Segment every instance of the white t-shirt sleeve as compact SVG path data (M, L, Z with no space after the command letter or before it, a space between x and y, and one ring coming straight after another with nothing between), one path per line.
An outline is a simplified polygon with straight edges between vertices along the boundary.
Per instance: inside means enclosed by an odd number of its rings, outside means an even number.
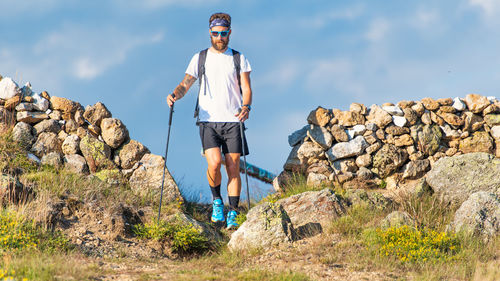
M199 53L196 53L192 58L185 72L185 73L194 77L198 79L198 65Z
M240 73L249 72L253 71L252 70L251 66L247 58L242 54L240 54L240 64L241 70L240 68Z

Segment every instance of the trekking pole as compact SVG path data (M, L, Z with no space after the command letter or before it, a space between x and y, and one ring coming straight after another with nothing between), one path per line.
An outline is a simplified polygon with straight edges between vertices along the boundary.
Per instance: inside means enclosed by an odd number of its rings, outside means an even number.
M163 170L162 182L161 187L160 203L159 204L158 219L157 223L159 226L160 220L161 209L162 203L162 197L163 193L164 185L165 174L166 166L168 151L169 142L170 134L171 127L173 114L174 110L174 105L173 103L170 109L169 118L168 132L166 145L165 158ZM172 94L173 97L176 97L174 96L176 95Z
M249 193L248 176L247 167L246 156L245 141L244 128L243 130L244 125L244 121L240 121L240 133L242 141L242 147L244 162L245 177L246 181L246 186L247 200L248 210L250 210L250 197ZM241 111L241 107L239 110L239 114Z

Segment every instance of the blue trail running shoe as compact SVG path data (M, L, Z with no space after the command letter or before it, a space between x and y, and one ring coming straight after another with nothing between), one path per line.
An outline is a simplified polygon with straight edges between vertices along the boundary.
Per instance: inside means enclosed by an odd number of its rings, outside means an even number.
M239 225L238 224L236 221L237 213L235 210L232 210L228 212L227 217L227 229L233 229L238 228Z
M211 221L215 223L220 222L224 222L225 220L223 210L224 205L223 204L221 199L215 199L213 202L213 208L212 212Z

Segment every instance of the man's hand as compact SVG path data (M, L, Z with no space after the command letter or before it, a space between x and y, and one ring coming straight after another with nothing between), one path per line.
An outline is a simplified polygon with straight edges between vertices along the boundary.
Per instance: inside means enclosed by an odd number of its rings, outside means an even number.
M240 112L234 115L241 121L239 122L243 122L249 118L249 111L248 107L244 106L243 105Z
M167 98L167 102L170 108L171 107L172 107L175 102L176 100L177 102L177 97L176 99L175 94L170 94L172 95L168 95Z

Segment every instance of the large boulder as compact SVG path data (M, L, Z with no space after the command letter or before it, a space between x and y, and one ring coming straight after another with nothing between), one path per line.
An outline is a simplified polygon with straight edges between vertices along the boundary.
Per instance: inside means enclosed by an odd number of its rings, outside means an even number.
M119 119L115 118L104 118L101 122L101 134L104 140L110 147L114 148L118 148L122 143L128 139L129 135L128 131L124 124Z
M472 137L466 138L460 142L459 147L460 151L464 153L478 152L493 153L494 151L494 139L490 136L488 132L479 131L474 133Z
M436 194L445 200L451 202L463 203L472 193L479 191L486 191L492 193L496 193L500 192L500 159L495 158L493 155L485 153L469 153L450 157L444 157L435 162L432 168L426 175L426 180Z
M412 128L412 137L415 141L417 145L418 150L424 153L424 155L429 156L433 155L439 148L441 142L442 134L441 130L439 126L435 124L431 125L424 125L426 126L418 125Z
M382 178L384 178L390 175L399 169L406 161L408 157L406 150L399 148L394 145L390 144L386 144L378 151L373 158L373 171L377 174Z
M162 156L151 154L145 154L141 159L138 167L133 173L129 180L130 186L131 188L141 194L150 194L159 195L161 188L165 162ZM171 175L167 168L165 168L164 190L163 194L164 202L173 202L176 200L183 200L177 184Z
M113 168L113 164L111 160L111 149L106 143L102 142L95 138L89 135L87 135L81 139L80 144L80 149L88 165L91 172L93 173L101 169L106 169Z
M123 169L129 169L133 167L135 163L137 163L146 153L150 153L149 149L139 142L135 140L130 140L119 149L117 153L118 153L120 160L120 164Z
M72 172L80 174L87 174L89 173L89 169L84 157L78 154L72 154L70 155L65 155L64 158L64 168Z
M32 147L31 150L35 155L41 158L42 156L51 152L61 152L61 143L56 134L52 132L42 132L38 137L35 143Z
M6 77L0 80L0 99L2 99L6 100L20 94L21 92L18 85L10 78Z
M36 139L33 135L33 127L30 125L24 122L18 122L14 127L12 132L13 140L18 143L23 147L28 150L32 148L31 147L35 141Z
M499 195L483 191L479 191L470 195L468 199L464 202L456 212L453 221L450 226L455 232L463 231L471 235L479 236L486 240L490 239L500 234L500 200Z
M252 208L246 215L247 219L231 236L228 246L231 251L254 249L267 249L270 247L293 242L295 238L295 231L289 217L281 204L277 203L264 203Z
M344 200L337 196L335 194L332 190L326 188L320 191L309 191L276 201L281 204L286 212L299 238L314 235L323 231L328 224L335 219L346 213L347 204Z
M83 116L85 119L95 126L99 127L101 125L101 121L105 118L109 118L113 116L103 103L99 102L98 102L92 106L88 105L85 109Z

